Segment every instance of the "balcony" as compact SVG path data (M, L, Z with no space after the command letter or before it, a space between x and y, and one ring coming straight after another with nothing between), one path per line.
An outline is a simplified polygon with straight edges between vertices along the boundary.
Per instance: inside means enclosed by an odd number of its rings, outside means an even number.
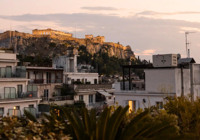
M98 70L96 69L78 69L78 73L98 73Z
M112 84L81 84L79 85L73 85L75 90L89 90L94 89L95 90L108 89L112 89Z
M45 84L58 83L62 83L62 79L60 78L56 78L58 79L30 79L29 84Z
M14 73L12 72L12 68L10 67L1 67L0 70L0 78L26 78L26 68L24 67L17 66L16 69L16 73Z
M29 92L25 93L18 93L20 94L14 93L0 93L0 100L5 100L16 99L31 98L36 98L37 96L37 92Z
M9 116L13 116L22 117L20 116L24 114L21 113L21 110L17 109L8 109L8 112ZM36 114L36 108L30 107L24 107L24 110L28 111L30 113L35 117L37 117ZM4 115L5 115L5 114L4 113Z
M67 72L71 72L84 73L98 73L98 70L96 69L77 69L77 70L76 72L74 68L69 68L68 67Z
M42 99L42 101L48 101L50 102L53 101L51 102L56 101L62 101L69 100L73 100L73 96L56 96L54 97L41 97Z
M115 103L114 99L113 101L104 101L92 103L89 103L87 107L92 108L96 108L103 109L105 105L106 106L110 106L115 104Z
M63 105L67 104L70 105L74 104L73 96L56 96L54 97L41 97L42 101L41 100L40 104L48 104L52 102L58 105Z
M143 82L131 82L131 83L130 87L132 91L137 91L135 90L144 91L145 89L145 83ZM120 82L120 89L123 90L130 90L129 87L129 82L125 82L124 85L124 89L123 86L123 82Z

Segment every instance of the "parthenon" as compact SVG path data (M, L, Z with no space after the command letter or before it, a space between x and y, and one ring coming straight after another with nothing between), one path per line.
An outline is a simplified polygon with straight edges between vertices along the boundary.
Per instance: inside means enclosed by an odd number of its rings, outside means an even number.
M48 29L44 29L40 30L36 29L32 30L32 34L35 35L61 35L65 36L72 37L72 34L70 33L66 33L61 31L53 30L49 28Z

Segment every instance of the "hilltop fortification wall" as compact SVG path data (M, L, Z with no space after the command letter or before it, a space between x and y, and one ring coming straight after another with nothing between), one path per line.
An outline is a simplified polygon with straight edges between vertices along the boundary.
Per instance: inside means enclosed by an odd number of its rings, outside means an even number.
M37 30L39 29L32 30L32 34L35 35L46 35L55 36L53 35L57 36L62 35L60 36L72 37L72 34L70 33L66 33L61 31L53 30L49 28L47 29Z

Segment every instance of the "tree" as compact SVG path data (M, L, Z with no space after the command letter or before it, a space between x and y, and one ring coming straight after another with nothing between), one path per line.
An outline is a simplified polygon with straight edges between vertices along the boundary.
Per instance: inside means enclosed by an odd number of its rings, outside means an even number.
M200 116L199 118L200 110L200 99L198 99L192 103L190 99L190 96L186 97L177 97L169 98L164 107L170 115L171 114L175 114L178 118L178 125L180 128L180 133L183 134L188 134L193 135L197 138L194 140L200 140Z

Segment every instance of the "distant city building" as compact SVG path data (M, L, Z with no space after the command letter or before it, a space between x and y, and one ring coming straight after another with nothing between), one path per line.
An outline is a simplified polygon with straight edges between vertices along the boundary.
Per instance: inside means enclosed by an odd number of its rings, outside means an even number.
M135 111L139 108L147 108L151 106L158 105L161 110L164 104L168 97L180 96L184 96L191 95L191 100L196 100L200 95L200 77L199 79L200 71L200 64L195 64L194 58L185 58L181 59L181 58L177 60L177 56L174 54L172 55L169 54L165 55L153 55L153 65L150 64L146 65L129 65L121 66L125 69L144 69L145 77L144 82L140 81L135 81L131 79L132 75L131 74L126 82L124 77L123 82L115 82L115 94L116 100L120 105L124 106L129 105L131 110Z

